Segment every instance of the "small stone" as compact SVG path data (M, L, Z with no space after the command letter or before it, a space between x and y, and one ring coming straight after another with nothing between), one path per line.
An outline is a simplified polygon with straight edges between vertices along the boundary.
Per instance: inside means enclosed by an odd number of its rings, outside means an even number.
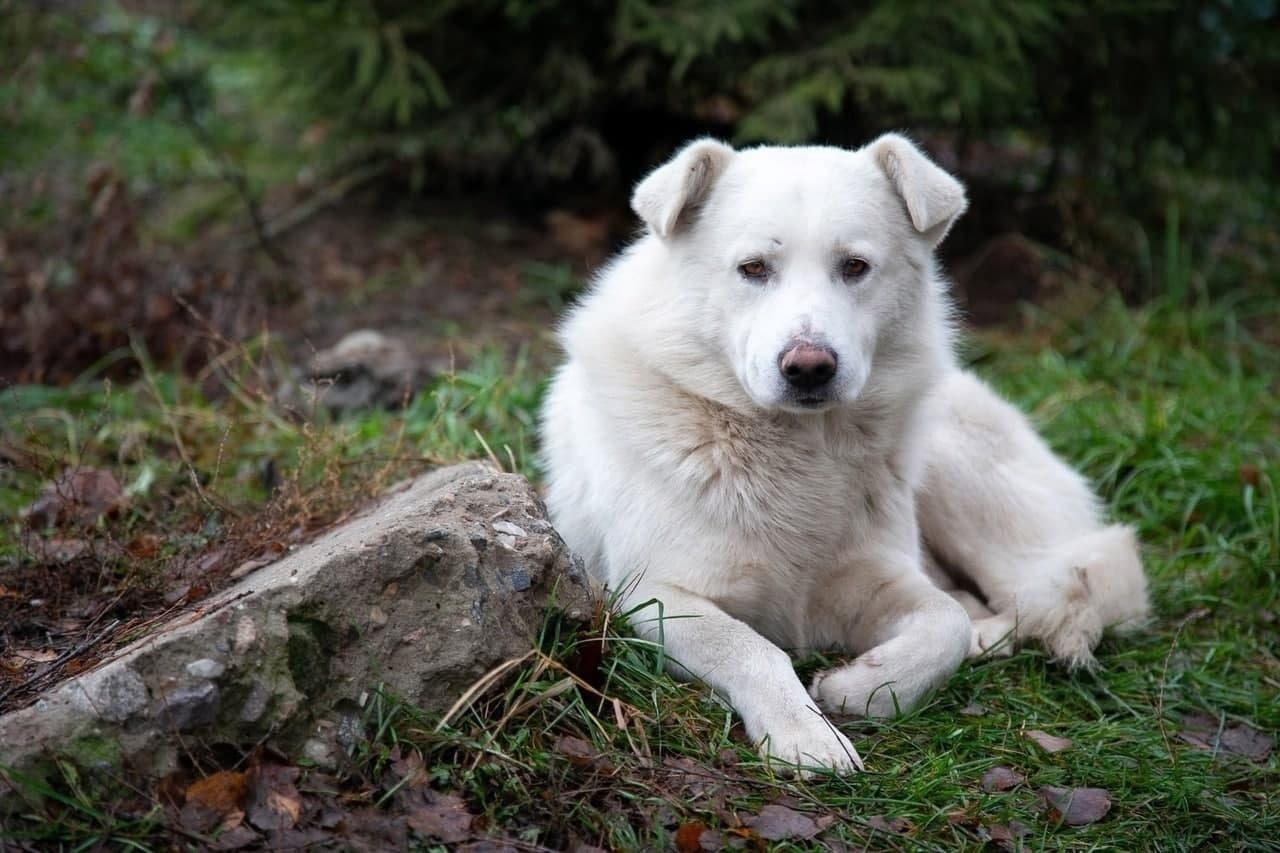
M221 663L215 660L208 658L205 658L190 662L186 666L187 673L193 677L206 680L219 678L225 672L225 666Z
M385 611L381 607L375 606L371 608L369 615L369 621L374 628L382 628L388 623L388 617Z
M145 683L135 670L130 667L125 667L119 670L103 670L90 676L78 684L79 689L78 700L84 702L99 719L113 723L122 723L144 709L148 702L148 691Z
M242 722L251 723L258 721L265 713L271 694L264 682L258 681L253 686L239 714L239 718Z
M334 769L337 765L336 757L332 746L324 741L313 738L304 743L302 751L304 757L312 762L317 766L327 769Z
M236 654L241 655L246 653L256 640L256 627L251 617L243 614L237 623L233 647Z
M496 532L515 537L524 537L528 535L524 529L519 526L504 520L495 522L492 526Z
M217 715L219 700L219 691L215 684L207 681L197 685L172 691L161 697L156 706L156 716L162 727L185 731L213 722Z
M496 537L498 544L502 547L508 550L516 551L516 539L513 535L499 533Z

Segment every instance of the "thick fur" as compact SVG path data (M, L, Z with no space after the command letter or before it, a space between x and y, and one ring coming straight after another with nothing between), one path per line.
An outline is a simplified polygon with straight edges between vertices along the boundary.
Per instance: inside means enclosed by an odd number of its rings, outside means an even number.
M638 185L632 204L649 232L607 267L561 330L567 361L556 375L544 410L543 441L552 521L597 576L619 595L636 631L663 643L678 675L700 678L729 700L766 753L791 763L847 771L861 765L854 747L818 710L883 716L911 708L949 677L966 657L1034 637L1071 664L1088 664L1103 627L1138 625L1147 613L1145 582L1131 530L1106 526L1086 482L1050 452L1021 415L957 365L952 350L948 297L932 253L966 205L963 188L903 137L889 135L856 152L830 148L760 148L737 152L713 139L693 142ZM797 344L826 347L839 358L835 377L817 393L799 392L780 375L780 355ZM821 673L806 692L783 649L833 648L856 655L852 662Z

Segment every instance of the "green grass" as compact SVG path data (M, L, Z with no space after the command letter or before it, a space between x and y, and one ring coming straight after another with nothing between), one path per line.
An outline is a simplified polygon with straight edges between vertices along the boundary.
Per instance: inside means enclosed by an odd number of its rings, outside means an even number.
M1265 764L1194 748L1178 739L1182 716L1195 713L1280 731L1280 600L1280 468L1280 353L1254 341L1245 330L1277 317L1275 299L1183 308L1165 302L1134 310L1106 298L1076 321L1034 314L1026 334L979 337L968 348L974 367L1030 413L1052 444L1090 476L1118 518L1140 529L1157 611L1155 623L1135 636L1103 641L1100 672L1070 674L1032 647L1005 658L967 664L927 705L896 721L842 721L866 761L868 772L848 779L794 780L759 761L725 706L696 685L678 684L662 673L659 652L625 633L625 618L610 621L600 664L589 663L601 633L563 634L549 621L539 654L444 724L376 691L366 707L367 740L355 756L362 779L383 780L394 750L421 750L434 785L461 791L494 832L557 849L581 841L613 849L670 849L678 827L697 821L729 838L736 823L776 800L837 818L823 836L861 848L982 849L978 828L1021 822L1028 849L1272 849L1280 835L1280 775L1274 753ZM323 488L328 470L347 483L396 459L413 463L488 454L529 474L539 380L526 365L487 355L470 370L438 381L400 413L377 412L343 420L276 417L239 380L215 397L201 395L194 384L166 376L115 390L90 381L67 390L18 389L4 408L5 433L96 465L117 458L122 481L135 484L151 466L148 504L189 491L190 474L172 435L184 436L187 456L213 489L245 508L267 499L256 483L264 458L275 458L307 488ZM176 839L154 813L133 811L116 824L98 818L116 813L78 788L44 839L115 839L161 846ZM1105 788L1114 803L1105 820L1087 828L1058 827L1045 815L1036 792L1043 785ZM977 780L996 764L1017 769L1027 780L1008 793L984 793ZM7 471L0 483L6 511L30 498L38 477ZM1030 728L1072 739L1065 752L1048 755L1023 735ZM394 786L363 787L371 803L392 797ZM874 829L880 819L905 819L901 834ZM591 744L585 757L559 740L567 735ZM959 713L973 702L986 707L980 716ZM804 672L822 661L798 662Z

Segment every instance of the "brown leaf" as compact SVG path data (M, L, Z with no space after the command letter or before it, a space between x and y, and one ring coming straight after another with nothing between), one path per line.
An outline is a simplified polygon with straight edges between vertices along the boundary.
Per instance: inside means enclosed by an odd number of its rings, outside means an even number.
M247 811L249 822L259 829L264 831L289 829L295 825L301 812L301 799L295 784L300 772L298 768L275 764L261 764L250 770L250 794Z
M59 564L70 563L89 553L91 549L89 542L79 539L51 538L44 540L38 540L32 547L33 556L44 562Z
M1198 748L1232 756L1241 756L1259 763L1266 762L1274 746L1274 738L1269 734L1258 730L1247 724L1233 721L1224 725L1219 733L1219 721L1212 717L1197 714L1183 717L1184 730L1178 734L1179 739Z
M1006 791L1025 781L1025 777L1010 768L1003 766L997 766L988 770L981 778L980 784L983 790L988 793Z
M54 661L59 657L59 653L51 649L38 650L34 649L16 649L5 659L9 665L19 668Z
M456 843L464 840L470 836L474 816L468 812L465 803L461 797L453 793L444 793L426 789L405 798L409 827L421 836L435 838L447 843Z
M209 848L216 851L233 851L242 849L256 843L259 839L259 835L247 825L241 825L230 829L218 835L216 839L210 843Z
M1257 487L1260 481L1260 469L1256 464L1248 463L1244 463L1239 466L1239 478L1241 483L1252 486Z
M764 806L758 815L744 822L762 838L769 840L810 839L826 829L836 819L831 815L824 815L815 817L805 813L796 811L785 806L773 804Z
M996 824L984 828L986 833L987 839L1006 849L1016 849L1020 838L1029 833L1029 829L1018 821L1014 820L1007 825Z
M701 838L708 828L700 822L694 821L682 825L677 831L675 837L676 849L682 853L695 853L701 849Z
M98 469L82 468L64 472L46 487L38 499L21 511L21 517L33 526L58 525L69 523L90 524L102 515L116 512L124 503L123 490L112 472Z
M428 778L422 755L416 751L410 751L405 757L399 757L393 753L391 769L404 783L409 788L418 788L426 785Z
M895 818L887 819L881 815L873 815L867 819L867 825L871 828L879 831L897 834L903 834L911 831L914 827L911 821L904 818Z
M562 736L555 743L555 751L568 758L571 763L581 766L591 765L600 754L588 741L572 736Z
M147 559L157 556L163 544L163 539L156 534L144 533L135 537L126 545L126 549L131 556L138 559Z
M1104 817L1112 807L1108 792L1099 788L1064 788L1047 786L1040 789L1040 793L1049 809L1051 818L1070 826L1082 826L1095 823Z
M1070 739L1051 735L1041 730L1026 730L1023 735L1030 739L1047 752L1052 753L1060 752L1071 747L1073 742Z
M219 771L188 786L185 793L187 803L197 803L219 814L223 814L244 808L249 786L248 779L244 773L235 771Z

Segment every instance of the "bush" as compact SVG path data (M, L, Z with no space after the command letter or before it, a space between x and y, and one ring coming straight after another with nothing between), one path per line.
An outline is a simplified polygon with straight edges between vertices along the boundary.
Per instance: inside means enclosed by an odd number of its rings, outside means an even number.
M696 132L713 132L742 142L857 141L895 126L949 134L961 141L1012 134L1041 152L1036 179L1052 185L1073 168L1129 189L1143 186L1156 168L1201 167L1237 174L1274 173L1280 122L1276 69L1280 46L1273 1L1221 0L1197 3L1155 2L981 0L966 4L808 0L584 0L437 0L204 0L202 21L228 42L249 44L271 56L278 94L335 123L368 151L437 167L453 177L519 176L526 181L630 179L671 143Z

